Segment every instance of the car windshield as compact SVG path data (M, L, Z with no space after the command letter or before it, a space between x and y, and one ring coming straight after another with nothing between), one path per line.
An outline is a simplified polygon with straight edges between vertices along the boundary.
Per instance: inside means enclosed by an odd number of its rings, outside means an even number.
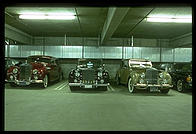
M151 61L134 61L130 60L129 63L130 68L131 67L144 68L151 68L152 66L152 65Z
M175 68L176 71L185 72L192 72L192 64L177 64L176 63Z
M192 72L192 64L187 64L183 66L182 69L183 72Z
M37 57L28 57L27 61L28 63L33 62L42 62L49 63L50 61L50 59Z
M101 66L102 65L102 61L101 60L89 59L80 59L78 64L80 67L84 67L84 68L88 67L89 68L93 67L97 68Z

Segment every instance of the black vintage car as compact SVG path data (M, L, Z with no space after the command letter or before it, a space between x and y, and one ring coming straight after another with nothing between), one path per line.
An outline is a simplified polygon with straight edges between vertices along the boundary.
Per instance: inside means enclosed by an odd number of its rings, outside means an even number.
M174 88L178 90L176 91L182 92L188 89L192 89L192 63L175 63L171 69L170 73L172 77Z
M107 90L107 86L109 85L109 76L108 71L104 69L104 65L102 61L102 59L78 59L78 64L76 67L76 69L73 69L69 74L69 79L68 77L70 89L72 90L76 88L96 88L100 87L104 90Z

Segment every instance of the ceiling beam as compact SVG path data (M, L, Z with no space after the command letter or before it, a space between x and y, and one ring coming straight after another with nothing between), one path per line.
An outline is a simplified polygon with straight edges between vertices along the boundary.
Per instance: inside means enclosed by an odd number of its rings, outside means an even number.
M105 21L102 32L101 33L101 44L104 44L113 34L116 30L123 19L127 13L129 9L130 8L109 8L106 20Z

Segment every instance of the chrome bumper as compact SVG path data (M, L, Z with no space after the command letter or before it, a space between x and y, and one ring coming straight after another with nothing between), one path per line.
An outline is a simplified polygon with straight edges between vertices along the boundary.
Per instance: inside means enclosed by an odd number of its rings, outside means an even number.
M80 83L69 83L69 86L74 86L85 87L87 85L92 85L92 87L98 87L105 86L109 86L110 84L109 83L103 84L97 84L99 83L95 84L97 83L92 84L88 84Z
M43 83L43 80L32 80L28 81L16 80L5 80L5 81L10 83L14 83L18 85L30 85L32 83Z
M149 87L153 87L162 88L172 88L173 86L174 85L166 84L160 84L162 85L156 84L135 84L134 87L139 88L145 89Z

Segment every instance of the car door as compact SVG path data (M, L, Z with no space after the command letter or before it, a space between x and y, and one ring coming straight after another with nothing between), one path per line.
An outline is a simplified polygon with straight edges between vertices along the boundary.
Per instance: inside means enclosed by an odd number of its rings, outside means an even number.
M50 73L51 79L52 81L57 80L59 77L58 67L54 59L52 59L51 62L51 73L50 71L51 75Z
M126 61L123 61L122 67L120 71L120 76L121 74L120 78L120 82L124 84L126 84L128 75L129 75L129 71L128 60L124 60Z

